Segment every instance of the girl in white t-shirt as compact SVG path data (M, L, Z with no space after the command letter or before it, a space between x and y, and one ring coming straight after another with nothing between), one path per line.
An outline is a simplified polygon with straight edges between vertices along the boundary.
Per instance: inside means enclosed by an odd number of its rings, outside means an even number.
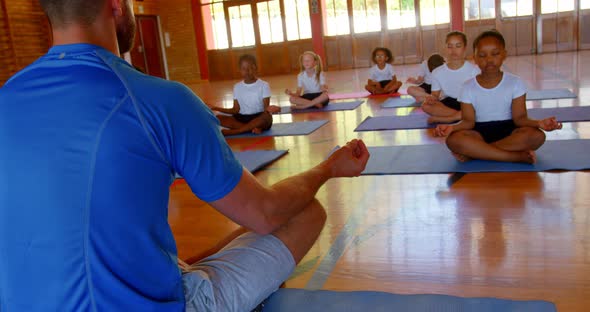
M427 60L423 61L420 65L420 71L417 77L411 77L407 79L407 83L415 84L419 86L411 86L407 88L407 93L416 99L417 102L420 103L424 101L431 93L432 77L432 71L441 66L445 63L444 58L439 54L434 53Z
M271 114L280 111L279 107L270 104L270 99L271 93L268 83L262 80L257 78L257 64L254 56L247 54L241 56L239 60L240 71L244 80L234 85L234 99L232 108L215 107L211 107L212 110L231 115L218 115L219 122L225 129L222 130L223 135L233 135L247 132L260 133L271 128L273 120Z
M325 81L325 76L322 70L322 64L320 56L311 51L306 51L300 56L299 60L301 71L297 76L298 86L295 93L288 89L285 90L285 93L290 96L291 109L304 109L313 107L320 108L325 107L329 101L329 96L327 92L328 88Z
M454 31L447 34L446 38L447 52L447 63L439 67L432 72L432 85L431 92L432 96L426 98L422 105L422 109L432 117L427 120L431 123L440 122L453 122L461 119L461 106L457 99L460 94L462 84L480 73L479 68L473 64L465 60L467 38L464 33L458 31Z
M372 94L381 94L394 93L398 91L402 84L401 82L397 80L393 66L391 64L393 60L392 52L388 49L383 47L378 47L373 50L372 55L372 60L375 64L369 71L369 76L368 83L364 88Z
M503 36L494 30L484 32L477 37L474 43L474 59L482 73L465 83L460 96L462 118L460 123L453 125L438 125L434 132L436 136L448 136L446 144L460 162L472 159L533 163L537 160L534 151L545 142L545 134L541 129L547 131L561 129L562 125L553 117L540 120L535 120L528 117L525 103L526 99L526 87L524 83L519 77L501 71L502 64L506 57L505 42Z

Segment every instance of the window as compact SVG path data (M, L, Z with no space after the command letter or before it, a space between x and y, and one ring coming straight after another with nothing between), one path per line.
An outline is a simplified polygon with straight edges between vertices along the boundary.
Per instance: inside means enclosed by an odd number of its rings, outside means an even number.
M590 0L580 0L580 9L590 9Z
M228 11L230 23L231 38L232 42L232 47L238 47L251 46L255 45L255 40L253 23L251 5L247 4L245 5L239 5L228 7Z
M450 22L450 15L449 0L420 0L420 11L421 25L425 26L429 25L444 24Z
M416 21L414 4L414 0L387 0L387 24L388 29L392 29L411 28L416 26Z
M355 33L361 33L381 31L381 24L379 6L379 0L352 0L353 14L353 24Z
M226 22L224 14L223 3L216 3L212 4L202 6L203 21L210 21L210 23L205 22L204 24L207 47L209 49L225 49L229 48L227 33Z
M324 11L324 29L326 36L332 36L350 34L349 18L346 0L325 0Z
M262 44L280 42L284 41L283 34L283 28L279 0L274 0L270 1L257 3L258 23L259 23L260 39Z
M311 23L309 11L309 5L308 0L284 0L285 19L287 36L287 41L311 38Z
M464 6L465 11L464 15L466 20L471 20L490 19L495 18L495 5L494 0L465 0L464 2L465 8Z
M541 3L541 13L544 14L561 12L572 11L574 10L574 0L542 0Z
M501 0L500 6L502 18L503 17L529 16L532 16L533 12L533 0Z

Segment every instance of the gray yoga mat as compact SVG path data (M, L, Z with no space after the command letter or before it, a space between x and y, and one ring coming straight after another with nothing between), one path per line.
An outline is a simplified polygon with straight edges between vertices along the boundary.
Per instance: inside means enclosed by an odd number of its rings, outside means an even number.
M369 147L370 157L368 164L362 174L367 175L406 174L449 173L461 172L465 173L474 172L522 172L556 170L568 170L573 171L590 169L590 140L575 139L573 140L563 140L547 141L536 153L538 161L534 164L516 163L476 160L461 163L454 158L446 145L440 144L401 146Z
M535 90L528 90L526 98L528 100L540 100L553 99L574 98L578 97L573 93L569 89L557 89Z
M237 135L227 136L227 138L259 137L270 136L288 136L303 135L307 135L315 131L327 123L328 123L328 120L315 120L313 121L309 121L286 123L276 123L272 125L271 129L270 129L259 134L245 133Z
M415 100L412 96L406 95L402 95L399 97L395 97L389 98L382 103L381 106L383 108L389 108L410 107L414 107L421 106Z
M358 100L356 101L335 102L331 102L326 106L322 108L316 108L298 109L294 110L290 107L286 106L281 107L280 114L297 113L323 112L340 111L349 110L353 110L360 106L365 100Z

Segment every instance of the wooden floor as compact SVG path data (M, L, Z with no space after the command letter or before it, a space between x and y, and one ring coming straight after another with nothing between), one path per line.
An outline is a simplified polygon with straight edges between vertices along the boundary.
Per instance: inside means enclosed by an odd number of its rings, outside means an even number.
M296 288L344 290L375 290L406 294L429 293L465 296L488 296L516 299L541 299L555 302L559 311L590 311L590 172L544 172L540 173L493 173L467 174L463 176L445 174L370 176L329 181L317 194L328 213L327 224L316 244L300 264L285 286ZM276 122L328 119L330 123L308 136L237 139L228 140L234 150L259 149L289 149L289 154L258 173L257 177L264 183L270 184L307 169L321 161L334 146L355 138L361 138L370 146L409 145L433 143L441 144L443 140L433 137L431 130L382 131L357 133L352 130L367 116L407 114L411 109L380 109L379 100L370 100L354 111L273 116ZM508 57L505 69L521 76L531 89L568 88L578 95L577 99L528 102L529 107L544 107L590 105L590 51L532 56ZM172 185L169 219L178 244L179 256L184 259L201 254L239 227L194 197L185 182ZM331 92L350 92L363 89L368 69L327 73ZM233 80L190 86L208 104L231 105ZM284 88L295 88L296 80L294 76L260 77L270 83L273 95L270 103L287 105ZM548 140L590 138L590 123L565 123L562 131L548 134ZM418 71L417 65L395 67L403 81Z

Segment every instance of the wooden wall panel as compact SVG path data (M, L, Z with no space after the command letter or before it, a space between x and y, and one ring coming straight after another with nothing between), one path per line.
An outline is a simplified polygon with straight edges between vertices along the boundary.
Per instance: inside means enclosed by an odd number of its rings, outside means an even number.
M1 28L3 34L0 38L0 46L3 51L0 62L7 65L7 69L3 69L0 75L0 84L2 84L7 80L7 76L11 76L15 72L25 67L46 53L50 46L50 34L49 23L38 2L33 0L10 0L12 1L1 0L3 9L0 16L3 16Z
M371 58L373 49L380 46L383 46L381 38L381 32L375 33L357 34L352 37L353 55L353 68L364 68L372 66L373 62ZM391 51L391 45L389 48Z
M9 28L8 17L5 7L5 0L0 0L0 87L11 76L15 73L17 68L15 56L13 48L10 30Z

